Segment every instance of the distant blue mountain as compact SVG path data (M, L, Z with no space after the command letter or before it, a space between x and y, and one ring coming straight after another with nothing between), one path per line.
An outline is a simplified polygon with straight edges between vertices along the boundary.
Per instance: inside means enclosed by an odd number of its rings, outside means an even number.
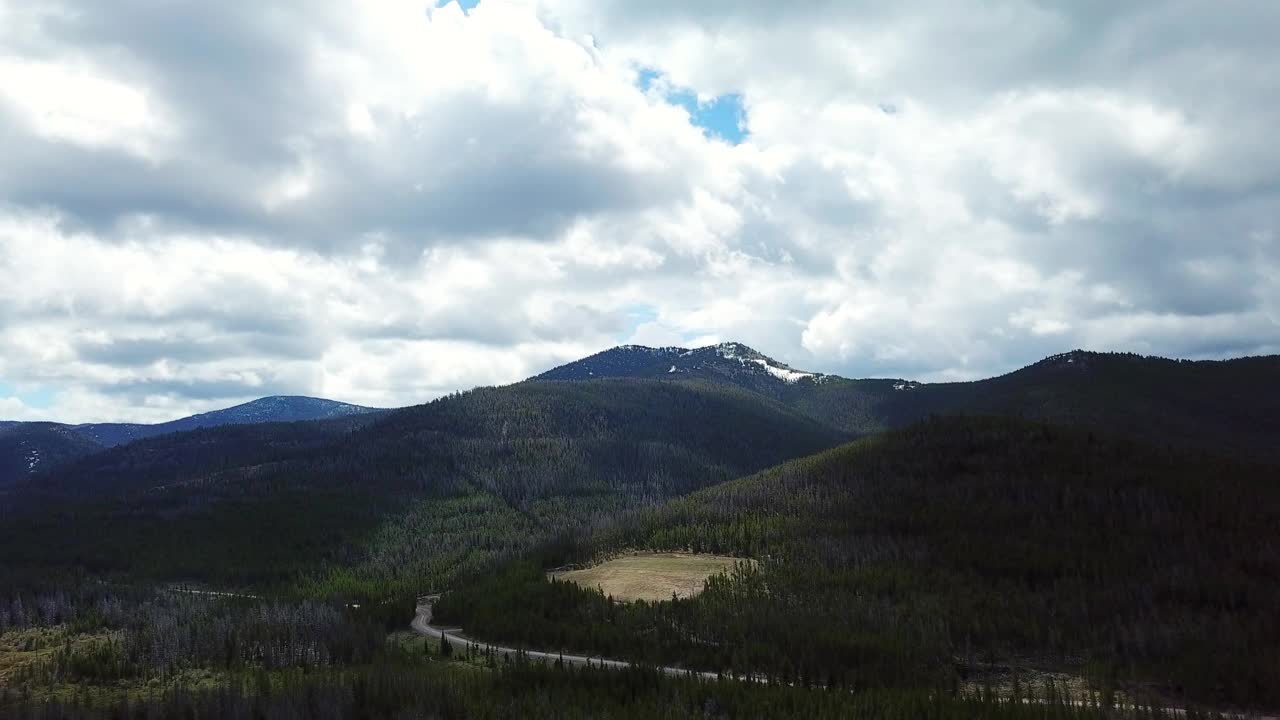
M158 435L226 425L317 420L365 414L381 410L325 399L301 396L271 396L228 408L199 414L160 424L96 423L73 426L77 432L105 447L110 447Z
M228 408L195 415L159 424L97 423L75 425L41 422L0 421L0 488L29 476L41 469L104 449L155 436L217 426L332 419L374 413L382 410L325 399L300 396L271 396Z

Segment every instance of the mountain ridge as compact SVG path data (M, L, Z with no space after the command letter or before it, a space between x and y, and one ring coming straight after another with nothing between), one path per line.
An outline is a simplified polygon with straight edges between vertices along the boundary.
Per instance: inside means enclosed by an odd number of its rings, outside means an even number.
M32 583L74 573L118 582L191 583L320 597L403 623L424 591L463 591L436 609L485 608L486 617L452 618L477 636L538 629L521 612L532 609L566 628L591 627L581 613L609 613L626 633L574 639L591 653L628 649L646 662L662 652L683 663L855 686L893 685L903 678L963 678L980 665L1043 657L1076 674L1093 658L1139 682L1174 680L1203 700L1270 703L1275 633L1265 609L1275 606L1274 485L1280 398L1259 390L1280 381L1280 356L1205 363L1116 354L1064 353L986 381L929 384L889 378L857 380L800 371L736 343L698 349L627 347L539 379L451 394L420 406L320 422L224 425L159 436L99 451L39 473L37 480L6 489L0 519L0 575ZM546 582L544 569L627 548L728 553L758 559L761 572L714 584L694 602L631 611L580 592ZM555 644L568 637L552 626L520 641ZM1218 672L1213 659L1240 647L1239 662ZM45 425L36 429L74 440L67 428ZM498 570L516 560L523 580ZM1173 637L1174 645L1144 642L1143 637Z
M50 466L78 458L94 452L151 437L205 428L269 422L293 422L330 419L383 412L385 410L307 396L267 396L246 403L154 424L128 423L93 423L73 424L37 421L30 422L0 421L0 486L11 484Z
M736 386L780 402L839 430L860 436L899 427L937 414L1005 415L1100 426L1154 442L1187 443L1273 461L1280 459L1280 400L1257 392L1257 388L1280 384L1280 355L1252 356L1223 360L1191 360L1077 349L1052 355L1004 374L979 380L931 383L901 378L847 378L838 375L797 370L740 343L722 343L701 348L619 346L555 368L529 379L534 382L577 381L609 377L671 381L699 380Z
M272 395L229 407L192 415L161 423L150 424L130 423L86 423L72 425L77 431L107 447L161 434L231 424L249 424L261 422L288 422L314 420L378 412L383 409L362 406L327 399L308 396Z
M1280 400L1256 389L1280 384L1280 356L1258 356L1224 360L1182 360L1139 355L1076 350L1055 354L1005 374L975 381L928 383L901 378L852 378L797 369L736 341L695 348L622 345L547 370L515 385L600 380L646 380L734 387L786 407L838 431L857 437L898 427L935 415L1004 415L1092 425L1171 445L1184 443L1271 461L1280 459ZM54 424L0 423L0 437L27 427L21 446L0 447L0 483L10 483L37 472L26 454L44 447L40 469L110 447L170 433L229 425L352 417L380 410L306 396L269 396L248 403L155 425L120 423ZM82 437L92 444L77 443L48 429L55 426Z
M531 380L567 381L614 377L645 377L663 380L698 379L733 384L769 395L778 396L784 386L800 383L823 383L831 375L799 370L738 342L724 342L696 348L670 346L656 348L638 345L617 346L535 375Z

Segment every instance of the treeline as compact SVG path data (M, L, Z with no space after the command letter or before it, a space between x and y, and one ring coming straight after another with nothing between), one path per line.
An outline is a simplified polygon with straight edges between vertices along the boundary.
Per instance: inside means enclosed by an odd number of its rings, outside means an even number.
M1095 697L1073 698L1053 688L1037 688L1018 700L930 691L827 692L732 681L664 677L651 670L608 671L550 667L519 662L488 670L453 663L390 657L368 666L319 672L293 671L247 673L217 689L191 689L175 684L162 691L127 699L94 701L86 696L39 700L9 689L0 689L0 714L16 720L85 720L101 718L220 718L233 719L314 718L514 718L690 718L711 719L749 717L824 719L999 720L1045 719L1070 720L1208 718L1194 710L1184 715L1149 708L1127 709L1108 706Z
M1238 358L1227 361L1181 361L1130 354L1075 351L1046 359L1003 376L971 382L922 384L896 390L892 380L850 380L831 378L821 383L798 383L785 389L784 402L805 414L854 433L867 434L900 427L937 415L1000 415L1076 425L1176 449L1191 447L1243 459L1280 463L1280 394L1258 391L1280 385L1280 356Z
M989 663L1070 666L1103 682L1151 683L1176 696L1204 702L1274 707L1280 703L1280 536L1280 491L1272 468L1233 463L1191 453L1174 454L1081 430L1006 419L938 419L792 463L647 510L601 535L598 553L628 547L730 554L760 559L759 570L708 583L707 591L693 600L621 607L594 593L548 582L535 566L515 565L493 580L461 585L440 602L442 617L479 636L654 660L688 659L710 669L764 672L804 683L864 686L954 677Z
M849 603L850 597L823 597L835 601L821 612L816 600L799 605L789 591L781 600L769 590L770 575L743 563L727 576L712 576L698 598L663 601L619 603L595 590L547 579L541 565L533 560L514 562L485 578L462 584L457 591L446 594L432 609L438 624L463 626L468 633L513 646L570 653L585 652L651 664L747 676L764 676L781 683L811 688L879 688L960 687L960 678L937 665L945 650L937 641L941 618L920 619L924 626L913 628L895 613L869 613ZM885 629L876 634L859 628L877 623Z
M42 660L24 665L11 673L7 683L13 687L51 687L63 684L92 685L124 681L168 681L189 670L239 671L248 669L271 670L290 668L310 669L367 664L382 656L387 626L380 614L316 602L289 602L208 596L179 592L158 592L146 599L104 593L95 599L82 598L78 605L61 596L60 616L52 616L42 608L33 627L48 627L55 632L52 646ZM395 607L395 626L399 626L411 607ZM25 606L20 598L10 602L15 609ZM12 623L7 630L15 633L20 626ZM46 620L61 622L50 628ZM22 611L11 610L10 620Z

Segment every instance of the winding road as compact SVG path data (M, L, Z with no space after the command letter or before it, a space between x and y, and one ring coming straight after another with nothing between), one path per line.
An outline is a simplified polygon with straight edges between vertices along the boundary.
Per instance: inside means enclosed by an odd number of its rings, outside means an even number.
M410 626L419 635L434 639L446 638L458 649L464 650L472 649L478 652L489 650L501 655L512 656L522 655L526 658L551 662L561 660L567 664L598 668L623 669L639 665L629 661L593 656L574 655L512 648L479 641L466 637L460 628L448 628L431 624L433 603L439 595L419 597L415 617ZM715 680L719 677L748 682L768 682L765 677L726 674L720 675L710 672L699 672L671 666L659 666L654 669L671 676L692 677ZM1239 720L1280 720L1280 716L1232 712L1225 712L1222 716ZM1185 708L1165 707L1163 711L1179 717L1187 715ZM1082 707L1090 706L1087 701L1078 700L1070 703ZM1023 702L1037 702L1032 699Z
M549 662L560 660L567 664L598 668L623 669L639 665L633 662L594 656L574 655L512 648L479 641L466 637L460 628L448 628L431 624L433 603L440 596L434 595L420 598L416 610L416 615L410 626L416 633L425 637L438 639L445 638L459 650L473 649L479 652L490 650L498 654L514 657L520 655L530 659L543 659ZM699 672L671 666L660 666L653 668L667 675L686 677L697 677L714 680L721 676L711 672ZM726 674L722 677L746 681L762 682L762 678L747 676L733 676Z

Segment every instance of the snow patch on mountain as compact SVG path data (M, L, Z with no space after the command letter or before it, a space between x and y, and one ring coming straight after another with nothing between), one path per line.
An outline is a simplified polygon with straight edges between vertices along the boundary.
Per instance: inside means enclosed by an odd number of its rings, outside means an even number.
M727 360L735 360L744 365L751 363L758 365L768 374L788 384L792 384L807 378L816 378L820 374L801 371L776 363L769 358L739 343L728 342L715 345L715 352L718 356Z
M714 347L716 352L720 357L731 360L736 359L742 359L737 356L737 351L740 346L735 343L721 343Z
M626 377L673 378L702 378L731 382L755 389L773 388L768 392L776 391L776 384L793 385L802 381L820 382L826 375L798 370L772 359L745 345L735 342L723 342L698 348L668 347L653 348L635 345L620 346L547 371L536 378L550 380L579 380L594 377Z
M815 377L818 374L799 371L774 365L763 359L753 359L750 361L760 365L771 375L789 384L795 383L803 379Z

